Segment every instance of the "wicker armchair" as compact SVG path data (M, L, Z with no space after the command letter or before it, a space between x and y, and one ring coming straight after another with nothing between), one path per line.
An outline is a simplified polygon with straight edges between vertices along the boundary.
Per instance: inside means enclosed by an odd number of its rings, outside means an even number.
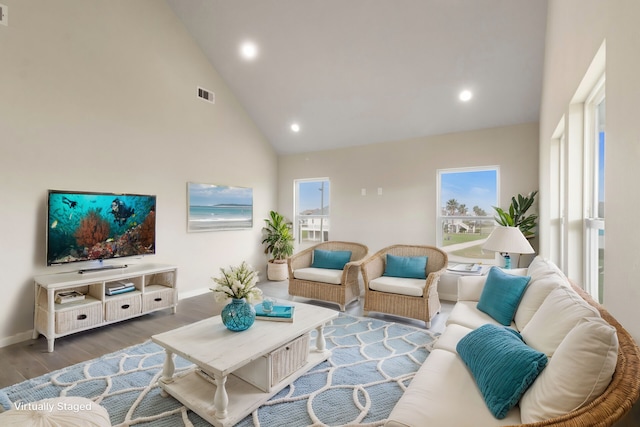
M292 298L296 296L330 302L338 304L341 312L345 310L345 305L360 298L360 287L359 282L360 264L369 252L367 246L358 243L335 241L331 241L318 244L304 250L288 258L289 280L288 292ZM339 284L320 282L296 277L296 270L311 268L313 260L313 251L317 249L335 251L352 251L351 260L344 266Z
M438 248L429 246L401 245L393 245L379 251L362 263L361 267L365 290L364 315L372 311L407 317L424 321L427 329L431 327L431 319L439 312L441 307L437 289L437 285L441 274L446 271L448 260L448 255ZM409 257L422 256L428 256L426 271L426 282L421 296L414 296L375 290L369 287L370 282L382 276L385 270L387 254Z

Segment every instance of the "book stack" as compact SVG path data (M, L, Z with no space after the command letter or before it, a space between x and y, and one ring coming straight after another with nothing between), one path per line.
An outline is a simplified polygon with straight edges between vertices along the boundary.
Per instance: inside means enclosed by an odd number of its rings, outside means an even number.
M105 286L105 294L109 296L116 295L128 292L134 291L136 286L131 282L122 281L118 282L107 283Z
M483 265L475 263L473 264L458 264L452 267L447 268L448 272L454 273L462 275L482 275L484 271Z
M74 290L68 291L58 292L55 297L55 302L59 304L63 304L68 303L75 301L84 300L86 295Z
M295 306L274 305L270 313L265 312L262 303L259 304L255 305L256 319L260 320L264 320L286 322L293 322L294 318Z

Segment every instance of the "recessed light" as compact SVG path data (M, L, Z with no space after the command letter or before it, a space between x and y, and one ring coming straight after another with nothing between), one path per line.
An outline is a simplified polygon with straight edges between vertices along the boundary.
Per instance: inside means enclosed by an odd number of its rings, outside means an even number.
M258 50L257 45L251 41L247 41L242 44L240 48L240 52L243 57L248 60L252 60L253 59L257 56Z
M292 131L297 133L298 132L300 131L300 127L299 124L295 123L291 124L291 127L290 127Z
M473 95L471 91L467 90L462 90L459 95L459 99L464 102L466 102L470 100L471 99Z

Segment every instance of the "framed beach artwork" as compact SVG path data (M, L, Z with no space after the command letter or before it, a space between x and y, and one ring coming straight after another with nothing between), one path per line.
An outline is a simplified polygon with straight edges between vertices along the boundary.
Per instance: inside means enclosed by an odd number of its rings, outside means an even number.
M253 225L253 188L187 182L188 202L188 232L216 231L242 229L251 229Z

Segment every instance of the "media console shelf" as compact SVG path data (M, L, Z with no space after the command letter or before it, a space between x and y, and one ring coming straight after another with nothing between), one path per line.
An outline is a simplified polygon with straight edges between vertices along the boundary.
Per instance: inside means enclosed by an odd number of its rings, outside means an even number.
M48 339L48 351L53 352L55 339L60 337L146 314L158 310L172 308L172 313L176 312L178 300L177 293L177 270L176 266L157 264L135 264L123 269L104 270L80 274L74 272L45 275L35 277L35 301L33 338L37 339L40 333ZM108 285L120 282L133 283L136 290L116 295L106 295L105 291ZM66 291L77 291L85 295L84 299L59 304L55 302L56 294Z

